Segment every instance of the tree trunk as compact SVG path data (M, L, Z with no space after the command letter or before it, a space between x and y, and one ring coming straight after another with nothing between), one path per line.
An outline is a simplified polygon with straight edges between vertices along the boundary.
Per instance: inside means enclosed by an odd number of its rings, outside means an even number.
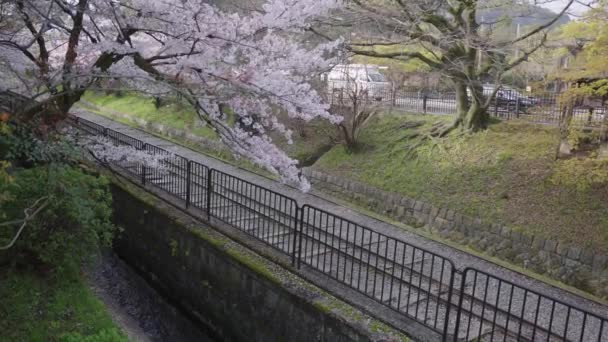
M456 83L455 86L456 96L455 101L456 99L457 118L456 120L460 123L463 118L465 117L467 112L470 105L467 93L466 86L464 83Z
M605 114L603 119L602 122L600 133L600 143L598 155L601 158L608 158L608 115Z
M604 114L604 116L602 120L600 132L600 142L603 143L608 143L608 115Z
M65 119L69 111L75 103L79 101L85 90L78 90L76 91L56 96L46 101L41 102L37 102L25 108L23 108L21 112L15 113L17 120L24 123L31 123L37 125L42 134L49 128L53 127L59 122Z
M485 103L485 99L482 87L469 87L471 96L470 97L467 91L467 85L463 82L458 82L455 84L456 94L457 117L454 124L456 127L460 127L462 130L474 132L487 128L489 117Z
M556 155L557 158L568 157L572 154L572 147L568 141L569 131L573 116L574 104L570 99L562 109L562 114L560 122L560 133L559 142Z
M461 125L464 130L475 132L481 130L486 129L488 124L489 118L486 108L477 100L473 100L467 112L465 117L462 121Z

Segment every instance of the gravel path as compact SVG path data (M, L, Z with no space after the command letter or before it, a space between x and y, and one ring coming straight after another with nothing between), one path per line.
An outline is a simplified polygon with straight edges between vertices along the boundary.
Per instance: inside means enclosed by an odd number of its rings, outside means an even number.
M305 213L302 262L306 264L435 329L441 329L447 324L452 331L457 319L454 308L461 299L464 309L459 318L461 324L458 336L464 340L501 341L533 340L566 341L608 341L608 328L598 319L567 306L573 306L602 317L607 317L607 307L474 256L339 205L316 194L305 194L277 182L97 115L83 110L77 110L75 115L176 154L251 183L247 183L221 174L212 180L215 193L210 207L214 216L269 243L279 249L289 253L293 250L294 224L290 218L295 207L275 195L256 192L256 184L293 199L301 206L310 205L323 210L312 209ZM150 182L167 189L185 199L185 181L165 176L146 175ZM453 284L457 288L464 284L462 300L458 294L448 300L450 263L445 260L451 260L457 270L471 267L482 272L468 271L463 283L461 273L456 273ZM206 179L192 179L191 200L194 206L205 201ZM446 323L444 317L449 302L452 306L452 313ZM134 173L139 172L137 167L124 166ZM326 212L338 215L346 220L337 219ZM549 298L560 299L558 304ZM503 329L490 329L496 325Z

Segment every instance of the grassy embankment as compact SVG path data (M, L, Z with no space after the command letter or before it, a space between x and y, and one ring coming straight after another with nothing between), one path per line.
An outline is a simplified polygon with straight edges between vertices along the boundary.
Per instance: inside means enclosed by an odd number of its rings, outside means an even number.
M315 164L316 169L350 178L386 190L401 193L407 196L454 209L461 213L506 224L517 229L534 232L549 238L603 250L608 250L608 160L591 157L555 160L557 137L556 128L512 121L493 124L487 131L465 137L450 137L440 142L428 142L417 148L414 157L407 149L413 142L406 137L417 131L426 130L433 122L450 119L446 117L411 115L387 116L375 119L361 137L361 147L354 153L346 151L342 146L336 146ZM424 126L411 129L400 128L405 121L424 121Z
M109 96L99 93L87 92L83 99L105 110L94 112L133 126L136 120L158 124L175 129L189 132L197 136L213 140L219 139L216 134L209 126L201 126L195 112L186 105L178 105L174 103L166 104L157 109L152 98L137 95L133 93L127 93L122 96ZM291 157L299 160L306 165L310 163L312 158L328 149L330 142L328 136L329 127L320 122L315 122L305 126L300 126L300 130L294 129L293 144L288 144L283 137L271 134L275 142L283 148ZM176 140L192 148L232 162L236 162L240 166L260 172L261 170L243 160L236 160L227 151L219 151L192 145L183 139L172 137ZM110 111L128 115L128 119L114 115Z
M92 341L116 342L129 341L126 337L115 325L101 301L97 299L79 275L59 274L51 276L45 276L26 271L9 271L0 267L0 326L0 341L60 341L73 342Z
M348 152L340 145L335 146L314 164L317 169L357 180L385 190L396 192L437 205L451 208L461 213L506 224L514 228L541 234L547 238L608 251L608 161L587 157L556 161L554 157L557 140L557 128L514 121L495 123L486 131L466 137L450 137L442 141L425 143L417 148L414 158L407 150L413 143L407 137L418 130L425 130L431 124L440 120L450 120L448 116L396 115L384 115L374 119L360 137L360 148L355 152ZM169 106L156 110L151 99L130 95L116 97L88 94L85 99L101 107L194 132L198 135L213 138L213 133L208 127L196 130L194 113ZM304 128L302 134L294 134L294 145L287 145L279 139L279 143L290 155L302 160L319 155L323 146L328 146L330 131L324 124L317 123ZM423 121L425 125L415 128L401 128L406 121Z

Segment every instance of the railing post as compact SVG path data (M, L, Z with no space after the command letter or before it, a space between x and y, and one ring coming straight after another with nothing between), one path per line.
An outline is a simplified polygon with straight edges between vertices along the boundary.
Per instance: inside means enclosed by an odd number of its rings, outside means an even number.
M467 269L465 269L461 274L461 278L462 276L459 292L460 297L457 309L458 309L456 318L454 334L454 341L458 341L458 336L460 324L462 307L463 305L463 301L465 293L464 292L466 277Z
M497 117L498 117L498 97L497 95L499 94L494 94L494 116Z
M520 99L518 96L516 99L515 111L516 113L516 118L519 118L519 113L520 103Z
M186 180L186 209L188 209L190 205L191 197L191 162L189 159L187 163L187 168L186 173L187 171Z
M427 104L428 96L425 91L425 93L423 95L423 104L422 102L423 108L423 113L426 114L427 112Z
M292 266L296 267L296 263L297 259L296 257L297 253L297 242L299 237L299 233L298 229L299 225L299 213L301 209L296 204L296 212L295 217L293 241L292 250Z
M103 134L104 137L108 137L108 128L106 127L104 127Z
M142 163L141 166L141 181L142 185L145 185L146 183L146 170L145 163ZM144 151L146 150L146 143L143 143L142 146L141 150Z
M454 279L456 274L456 270L452 264L451 269L449 288L447 302L447 307L444 321L445 327L444 325L443 336L443 342L448 342L450 316L452 304L452 299L454 288ZM461 297L462 299L462 295L461 293Z
M212 175L213 169L208 169L207 176L207 182L206 203L206 208L209 222L211 219L211 194L213 190L212 187Z
M297 258L297 269L300 269L301 265L302 253L302 244L304 225L304 212L307 205L304 205L299 211L299 217L298 221L299 231L298 237Z

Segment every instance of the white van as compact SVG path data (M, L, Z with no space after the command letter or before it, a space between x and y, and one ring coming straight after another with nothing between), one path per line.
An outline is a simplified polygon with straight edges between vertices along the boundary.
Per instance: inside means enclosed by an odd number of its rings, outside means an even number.
M374 65L354 64L349 64L345 65L337 65L328 73L327 78L328 90L331 95L344 90L355 91L359 94L366 95L375 100L380 101L384 98L388 98L390 94L390 87L383 74L379 73L379 66Z

